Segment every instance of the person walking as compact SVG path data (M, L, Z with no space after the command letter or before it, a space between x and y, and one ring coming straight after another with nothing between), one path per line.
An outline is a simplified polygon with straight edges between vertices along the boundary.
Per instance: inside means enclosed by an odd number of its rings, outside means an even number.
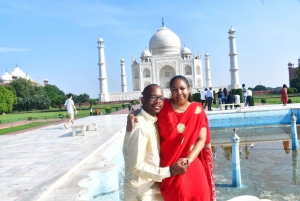
M283 102L283 106L287 106L288 99L287 86L285 83L283 86L283 89L281 91L281 102Z
M76 108L72 99L72 94L68 94L68 98L65 103L66 104L64 104L66 108L70 118L64 125L65 128L68 129L68 124L71 122L73 126L74 122L74 110L76 114L77 112Z
M206 95L207 99L208 111L212 111L211 105L212 107L213 98L212 87L210 87L209 90L208 89Z
M201 90L197 89L198 92L200 92L201 98L201 102L204 109L205 109L207 102L206 96L207 90L207 88L203 89L205 90Z

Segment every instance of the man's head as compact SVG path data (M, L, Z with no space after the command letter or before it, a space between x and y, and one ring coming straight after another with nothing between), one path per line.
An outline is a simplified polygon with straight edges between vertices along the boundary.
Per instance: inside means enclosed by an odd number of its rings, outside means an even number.
M207 88L205 88L205 91L207 91Z
M69 96L67 97L72 99L72 94L70 92L68 95Z
M157 112L158 114L162 108L164 104L164 96L163 91L159 85L155 84L151 84L147 86L144 89L142 93L143 97L141 97L141 100L143 105L143 109L149 114L153 116L156 116Z
M208 89L212 90L212 87L211 87Z
M245 87L245 84L242 84L242 87Z

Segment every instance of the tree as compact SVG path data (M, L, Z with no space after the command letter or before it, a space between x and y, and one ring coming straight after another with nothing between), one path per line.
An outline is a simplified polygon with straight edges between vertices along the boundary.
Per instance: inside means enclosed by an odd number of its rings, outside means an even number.
M300 77L298 77L294 78L292 81L291 79L290 86L290 87L295 88L296 88L299 93L300 89Z
M13 92L7 89L6 87L0 86L0 112L1 114L5 112L11 112L13 108L13 105L15 101L15 98Z
M79 108L81 109L81 105L86 102L88 102L90 98L89 95L84 93L85 94L81 94L78 96L74 95L73 98L74 102L78 103L79 104Z
M51 107L59 107L61 111L62 108L61 107L66 99L66 97L65 93L56 86L54 85L49 85L51 84L44 86L44 90L47 96L50 98L51 102Z
M253 91L264 91L268 89L264 86L262 85L258 85L254 87Z
M45 94L44 90L42 86L38 86L30 81L22 78L18 78L18 79L13 80L9 85L13 87L14 88L16 92L16 96L22 98L26 98L35 95L43 95Z
M98 102L94 99L89 99L88 102L90 103L90 107L91 109L92 105L96 105L97 103Z

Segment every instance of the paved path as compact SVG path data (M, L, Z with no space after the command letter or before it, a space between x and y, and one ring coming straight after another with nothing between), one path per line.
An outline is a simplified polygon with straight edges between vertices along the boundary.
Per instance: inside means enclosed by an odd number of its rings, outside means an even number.
M87 137L80 135L73 137L71 129L65 129L62 124L53 125L20 134L10 135L4 135L0 136L0 201L23 200L21 201L37 200L45 194L49 193L56 181L73 171L82 163L97 149L102 146L114 135L125 127L126 119L126 115L105 115L101 116L92 116L76 120L75 123L84 123L94 121L98 121L98 131L89 131Z

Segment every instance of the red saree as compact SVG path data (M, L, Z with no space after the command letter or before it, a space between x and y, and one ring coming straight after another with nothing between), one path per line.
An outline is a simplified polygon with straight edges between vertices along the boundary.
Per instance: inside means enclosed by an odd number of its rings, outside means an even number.
M161 144L160 150L161 162L162 167L172 166L179 158L185 158L193 147L196 142L202 127L207 127L207 132L206 145L210 143L210 134L207 116L206 115L200 103L193 102L184 113L177 113L172 108L170 100L166 100L162 109L158 116L158 122ZM161 191L165 201L216 201L215 185L213 175L213 157L211 149L205 146L201 151L198 157L193 161L185 174L171 177L163 180L161 186Z
M282 104L287 104L288 100L287 88L283 88L281 92L281 101L284 103Z

